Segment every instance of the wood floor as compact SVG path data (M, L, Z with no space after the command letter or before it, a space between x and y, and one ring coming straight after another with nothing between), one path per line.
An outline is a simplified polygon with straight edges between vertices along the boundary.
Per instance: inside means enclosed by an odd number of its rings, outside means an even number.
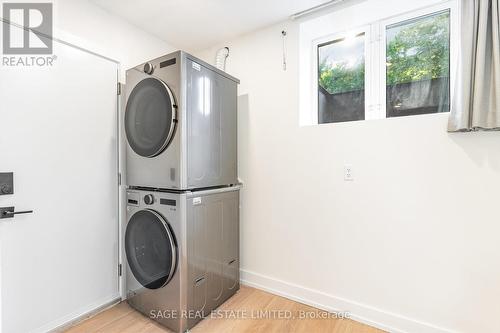
M208 317L189 331L195 333L224 333L228 332L235 333L253 332L270 333L287 333L291 332L302 333L322 332L341 333L381 333L382 331L348 319L330 318L317 318L327 313L305 305L253 288L242 286L239 292L220 307L221 313L229 314L228 310L234 310L247 315L241 316L228 315L222 319ZM74 333L166 333L170 331L132 309L125 301L70 328L65 332ZM267 314L267 318L262 319L262 313ZM308 319L303 318L307 315Z

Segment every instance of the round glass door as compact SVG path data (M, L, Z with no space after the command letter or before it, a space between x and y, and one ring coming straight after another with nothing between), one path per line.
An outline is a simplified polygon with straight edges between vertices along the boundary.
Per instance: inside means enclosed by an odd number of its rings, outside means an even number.
M148 78L139 82L133 89L126 103L125 118L125 129L128 142L132 149L139 155L145 157L153 157L158 155L167 147L171 140L174 133L176 120L175 113L175 101L172 93L166 84L160 80L153 78Z
M143 286L149 289L157 289L166 285L172 277L175 271L177 256L177 252L174 238L168 225L164 219L157 213L151 210L141 210L133 215L127 225L125 236L125 251L129 267L137 281Z

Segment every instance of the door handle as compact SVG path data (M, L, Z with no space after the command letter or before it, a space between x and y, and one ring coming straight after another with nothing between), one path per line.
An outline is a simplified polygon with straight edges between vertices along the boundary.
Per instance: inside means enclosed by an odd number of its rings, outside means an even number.
M15 211L15 207L0 207L0 219L8 218L12 218L16 215L20 214L24 214L33 213L33 210L23 211Z

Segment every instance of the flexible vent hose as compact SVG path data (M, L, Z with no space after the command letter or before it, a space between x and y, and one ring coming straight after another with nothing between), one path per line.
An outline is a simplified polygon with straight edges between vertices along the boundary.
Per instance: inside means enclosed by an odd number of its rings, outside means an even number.
M216 54L216 61L215 59L216 67L219 69L225 71L226 64L226 60L229 55L229 48L227 47L222 47L224 48L219 49Z

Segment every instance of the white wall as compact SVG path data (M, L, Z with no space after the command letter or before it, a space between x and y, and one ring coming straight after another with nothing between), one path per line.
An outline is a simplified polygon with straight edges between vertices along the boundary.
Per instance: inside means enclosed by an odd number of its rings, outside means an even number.
M352 311L354 318L394 331L419 332L500 332L500 221L498 208L500 201L500 133L447 134L447 113L390 119L299 127L299 22L286 22L241 37L198 53L211 63L217 47L230 46L227 71L242 80L239 89L239 174L246 187L242 190L241 231L241 267L243 281L325 308ZM419 5L409 0L370 0L337 13L340 22L362 20L363 13ZM288 32L288 71L282 71L281 31L284 27ZM344 163L352 163L355 179L352 183L343 181Z
M122 80L124 80L123 72L127 69L145 61L155 58L176 50L175 47L143 31L120 18L112 15L94 4L86 0L59 0L54 2L55 36L97 53L119 61L122 69Z

